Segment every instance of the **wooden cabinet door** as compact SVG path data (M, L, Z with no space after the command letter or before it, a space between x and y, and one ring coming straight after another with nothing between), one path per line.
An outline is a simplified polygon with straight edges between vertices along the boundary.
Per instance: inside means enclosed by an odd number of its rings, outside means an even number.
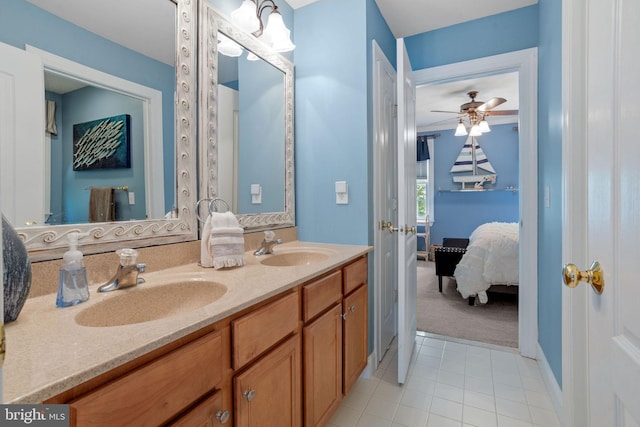
M275 427L300 426L302 422L301 375L301 352L300 335L297 334L258 360L246 370L241 373L234 378L235 426L240 427Z
M230 421L230 413L229 408L224 408L222 391L217 391L198 404L187 413L171 423L171 427L214 427L222 425L233 425Z
M367 365L368 345L368 335L367 312L368 301L367 296L367 285L365 284L343 299L343 313L345 314L343 322L343 393L346 395L359 376Z
M342 399L342 305L338 303L335 307L304 328L303 333L304 391L305 426L322 426L326 424Z

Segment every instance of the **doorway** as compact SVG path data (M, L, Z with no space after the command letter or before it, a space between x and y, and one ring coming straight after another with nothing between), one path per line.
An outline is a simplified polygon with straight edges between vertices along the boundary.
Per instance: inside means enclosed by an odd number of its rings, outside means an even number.
M433 85L446 82L499 74L511 71L518 72L520 105L519 124L519 191L520 195L519 248L520 303L518 317L519 351L523 356L535 358L537 354L537 200L538 192L537 169L537 48L523 50L449 65L414 71L416 85ZM375 277L376 296L375 317L376 321L374 335L376 342L376 351L381 351L380 334L381 302L380 298L381 286L378 266L376 266ZM374 184L374 211L378 212L380 199L382 195ZM374 76L374 127L376 122L376 82ZM378 240L374 238L374 251L379 254L382 249ZM376 215L374 220L379 221Z

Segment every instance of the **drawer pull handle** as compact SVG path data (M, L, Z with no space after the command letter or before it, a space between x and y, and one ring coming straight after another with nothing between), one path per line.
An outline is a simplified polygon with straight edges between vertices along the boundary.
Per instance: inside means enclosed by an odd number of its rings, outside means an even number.
M220 423L220 424L224 424L229 420L230 414L228 410L223 410L225 411L220 411L216 412L215 417Z
M249 389L251 390L245 391L244 390L243 395L248 402L250 402L254 399L255 395L255 390L253 389Z

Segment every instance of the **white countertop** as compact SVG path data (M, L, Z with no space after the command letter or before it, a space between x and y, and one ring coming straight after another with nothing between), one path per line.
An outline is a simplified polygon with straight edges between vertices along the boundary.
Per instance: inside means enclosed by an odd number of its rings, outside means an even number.
M274 252L307 248L327 252L328 258L310 265L275 267L262 265L259 261L270 255L258 258L248 251L245 256L245 267L217 270L192 264L155 272L141 274L146 283L127 289L103 293L96 292L97 286L90 286L90 301L71 307L57 308L55 304L56 294L28 299L17 320L5 325L7 354L3 368L3 403L39 403L116 367L264 300L283 292L368 252L373 248L366 246L320 244L295 241L276 246ZM207 305L182 314L141 323L107 327L87 327L78 325L74 319L79 312L108 298L116 297L126 292L135 292L138 288L155 286L173 275L177 277L186 275L219 282L227 287L227 292L219 299Z

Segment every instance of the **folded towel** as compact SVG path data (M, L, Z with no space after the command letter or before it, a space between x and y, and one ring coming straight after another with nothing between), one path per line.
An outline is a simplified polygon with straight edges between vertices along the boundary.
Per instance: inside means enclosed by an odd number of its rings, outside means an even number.
M214 212L208 217L203 230L201 249L201 265L204 267L213 267L217 269L228 267L244 266L244 231L240 226L234 214L230 212L220 213Z

